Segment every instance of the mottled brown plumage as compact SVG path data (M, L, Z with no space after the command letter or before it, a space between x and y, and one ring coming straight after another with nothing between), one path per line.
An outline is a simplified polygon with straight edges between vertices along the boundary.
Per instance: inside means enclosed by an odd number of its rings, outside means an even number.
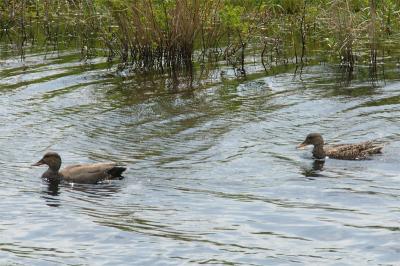
M53 180L64 181L72 183L97 183L104 180L108 180L112 179L121 178L121 174L127 169L124 167L118 166L117 164L112 162L100 163L87 164L71 165L66 167L60 171L61 163L61 157L57 153L53 152L49 152L44 155L42 159L32 166L37 166L45 164L49 166L48 170L44 174L43 172L42 178L49 180Z
M323 159L326 157L337 159L348 160L352 160L367 159L371 155L381 153L383 146L382 144L373 141L369 141L353 144L345 144L329 145L325 145L322 136L318 133L312 133L306 136L306 140L297 147L302 148L308 145L315 145L312 152L315 159Z

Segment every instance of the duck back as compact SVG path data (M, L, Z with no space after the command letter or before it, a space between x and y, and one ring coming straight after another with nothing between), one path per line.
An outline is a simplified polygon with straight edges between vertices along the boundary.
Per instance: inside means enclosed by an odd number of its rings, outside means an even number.
M121 174L127 169L112 162L110 163L103 163L85 164L71 165L64 168L60 173L65 181L69 182L78 183L97 183L104 180L118 179L122 178Z
M324 148L325 152L328 157L336 159L351 160L367 159L371 155L381 153L383 146L382 144L376 143L372 141L368 141L355 144L347 144L329 145L325 145Z

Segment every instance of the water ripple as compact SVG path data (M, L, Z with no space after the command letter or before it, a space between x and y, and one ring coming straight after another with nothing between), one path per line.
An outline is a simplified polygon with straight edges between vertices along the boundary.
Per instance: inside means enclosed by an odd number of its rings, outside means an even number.
M165 264L225 264L246 265L299 264L329 264L333 261L351 265L395 265L399 260L398 240L400 233L398 201L400 197L399 176L399 81L391 80L374 86L360 79L345 86L333 66L321 65L304 68L301 75L291 73L289 68L274 77L250 72L247 80L209 85L218 80L219 73L204 82L204 88L189 92L172 92L165 88L169 81L163 77L110 75L104 58L85 64L76 61L77 54L66 52L43 59L43 53L28 55L25 64L13 59L3 61L0 73L0 132L2 173L0 210L0 264L45 265L111 265L137 264L142 265ZM65 164L115 160L128 166L125 179L94 185L49 184L39 179L45 169L29 167L48 150L59 151ZM312 161L310 150L302 151L294 149L309 132L320 131L328 143L355 142L370 139L378 139L386 143L383 154L366 161L349 161L327 160L323 164Z

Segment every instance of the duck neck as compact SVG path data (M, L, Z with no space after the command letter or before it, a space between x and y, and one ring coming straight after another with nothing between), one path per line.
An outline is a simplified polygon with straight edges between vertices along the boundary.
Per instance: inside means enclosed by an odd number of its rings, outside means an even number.
M322 160L320 159L325 159L326 155L324 150L323 148L323 144L316 144L318 145L314 145L314 147L312 153L314 157L314 158L318 159Z
M54 159L48 163L49 169L50 170L55 173L59 173L58 172L61 166L61 159L58 159L54 160Z
M61 161L55 161L57 162L53 162L47 165L50 167L48 169L43 175L44 178L51 179L60 179L61 175L60 176L59 170L61 166Z
M60 180L62 177L58 171L59 170L51 169L53 168L48 168L48 169L44 174L43 172L42 178L44 178L50 180Z

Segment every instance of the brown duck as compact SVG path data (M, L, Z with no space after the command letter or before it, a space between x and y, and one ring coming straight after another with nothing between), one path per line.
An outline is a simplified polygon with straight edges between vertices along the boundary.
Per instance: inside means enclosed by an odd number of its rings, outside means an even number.
M308 134L304 142L299 145L298 144L298 148L303 148L308 145L314 145L312 152L314 159L325 159L325 157L334 158L334 159L351 160L367 159L371 155L380 153L384 145L372 141L368 141L359 143L351 144L324 145L324 141L322 137L319 133L312 133Z
M102 163L85 164L71 165L66 167L60 171L61 163L61 157L55 152L47 152L41 160L31 166L48 165L49 169L43 173L42 178L46 179L50 181L64 181L72 183L89 183L93 184L101 181L113 179L118 179L122 178L121 174L127 169L121 166L117 166L117 164L112 162Z

